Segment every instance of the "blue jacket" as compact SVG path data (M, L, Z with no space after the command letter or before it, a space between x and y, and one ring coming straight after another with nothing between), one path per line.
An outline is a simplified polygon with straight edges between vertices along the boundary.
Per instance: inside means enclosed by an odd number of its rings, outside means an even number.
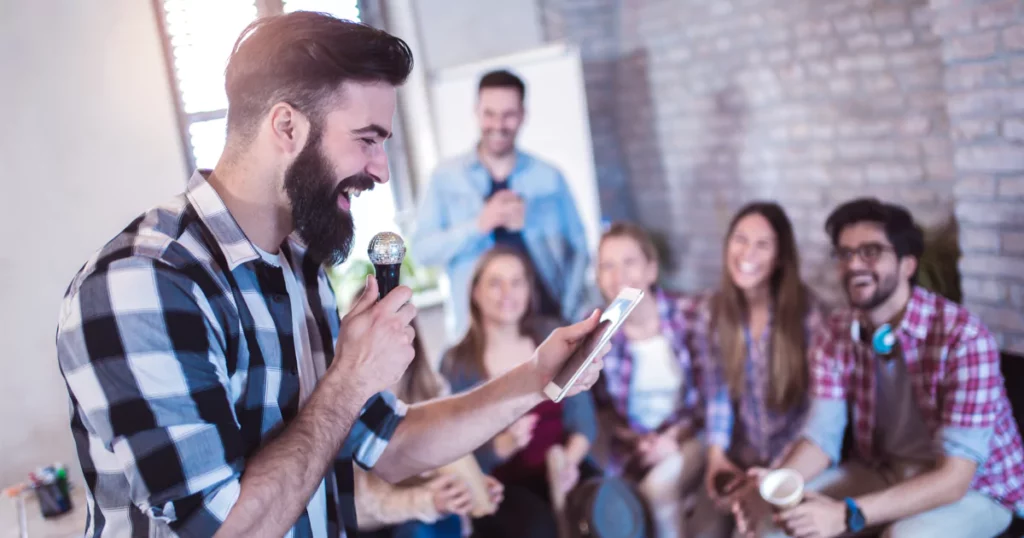
M491 176L474 151L443 163L435 170L420 204L411 243L411 253L421 265L444 267L451 286L449 308L454 311L455 334L449 336L453 338L463 335L468 323L470 281L477 259L494 245L493 234L482 234L477 227L477 221L491 187ZM561 304L563 317L576 320L583 298L585 272L590 261L585 232L572 195L561 173L551 165L527 154L517 151L516 165L508 180L510 188L524 199L526 208L525 225L522 231L527 250L537 270L540 281Z

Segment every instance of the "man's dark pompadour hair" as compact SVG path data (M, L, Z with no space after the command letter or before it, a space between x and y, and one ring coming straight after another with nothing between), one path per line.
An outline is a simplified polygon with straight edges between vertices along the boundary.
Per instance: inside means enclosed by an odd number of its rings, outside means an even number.
M882 202L876 198L866 197L852 200L837 207L826 220L825 229L830 236L833 247L837 247L839 236L845 227L862 222L872 222L882 225L887 238L892 245L898 257L912 256L919 260L924 251L924 238L922 230L915 222L909 211L902 206Z
M336 18L326 14L300 11L257 19L242 32L235 44L225 72L225 81L228 104L228 132L238 132L243 136L251 135L259 121L275 103L287 102L316 122L320 122L328 100L344 81L352 81L368 83L383 82L396 86L403 84L413 66L413 56L407 44L401 39L364 24Z

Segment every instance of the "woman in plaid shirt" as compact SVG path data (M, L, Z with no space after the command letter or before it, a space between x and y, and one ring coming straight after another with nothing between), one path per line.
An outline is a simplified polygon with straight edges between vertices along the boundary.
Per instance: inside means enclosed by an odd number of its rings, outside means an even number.
M658 259L654 244L643 229L631 223L614 223L603 236L599 244L597 275L598 285L605 299L611 301L625 286L644 290L646 295L613 338L602 379L595 388L595 394L610 434L610 471L623 473L638 484L638 488L651 510L657 537L679 536L683 521L682 496L699 485L704 459L704 444L695 434L700 428L699 369L695 363L691 338L696 306L695 300L670 294L657 287Z
M883 531L885 537L991 538L1005 530L1015 513L1024 515L1024 452L1000 373L998 345L981 321L960 306L913 284L923 245L923 234L905 208L871 199L858 199L838 207L825 223L835 250L840 278L852 308L835 312L815 337L811 355L811 411L800 441L780 466L796 470L808 481L803 503L777 515L775 519L792 536L823 537ZM751 528L763 504L753 492L737 508L742 527ZM853 430L853 451L847 456L841 449L848 423ZM766 529L760 535L782 535L778 529Z
M781 206L771 202L753 202L741 209L733 218L725 239L722 284L701 309L696 338L702 351L701 362L710 375L703 388L707 403L708 464L705 471L705 486L709 499L718 505L721 517L713 517L714 511L703 508L697 511L702 521L692 523L704 536L724 535L731 525L728 517L729 495L747 467L767 465L778 458L796 437L808 409L807 387L808 383L807 349L811 334L819 326L821 317L816 301L801 279L798 253L791 223Z

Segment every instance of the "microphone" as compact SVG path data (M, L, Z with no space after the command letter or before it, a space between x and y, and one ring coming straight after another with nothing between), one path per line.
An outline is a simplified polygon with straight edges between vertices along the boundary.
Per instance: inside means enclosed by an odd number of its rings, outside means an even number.
M406 253L406 249L403 239L398 234L391 232L380 232L373 237L368 248L368 255L375 268L375 274L379 291L379 299L382 298L399 285L401 265Z

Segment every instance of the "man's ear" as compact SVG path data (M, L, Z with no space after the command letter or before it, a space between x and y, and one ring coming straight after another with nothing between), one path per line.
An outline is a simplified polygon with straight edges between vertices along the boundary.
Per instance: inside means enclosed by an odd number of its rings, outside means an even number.
M899 264L900 275L903 279L907 280L911 278L916 274L918 267L918 260L916 257L907 255L900 259Z
M270 135L275 146L283 153L290 156L297 155L304 147L310 131L310 123L308 118L303 114L287 103L282 102L273 105L268 115L268 120Z

